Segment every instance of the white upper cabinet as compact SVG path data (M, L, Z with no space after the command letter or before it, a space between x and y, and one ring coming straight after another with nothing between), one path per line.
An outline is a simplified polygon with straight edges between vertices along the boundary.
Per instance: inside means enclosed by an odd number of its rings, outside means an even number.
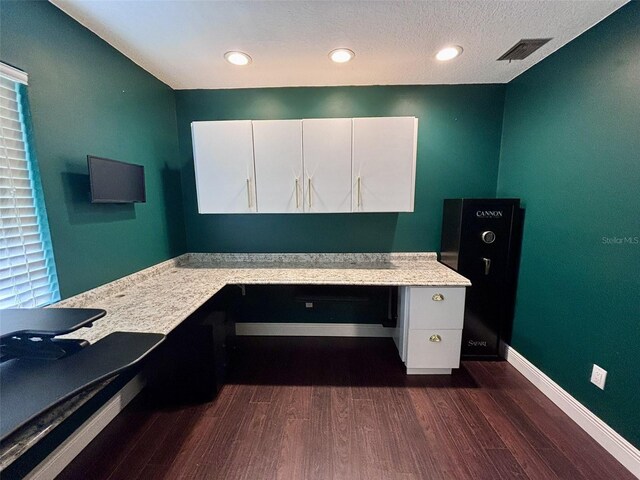
M352 212L412 212L414 207L417 131L418 120L414 117L380 117L376 118L332 118L326 119L192 122L192 131L198 205L199 213L329 213Z
M329 119L303 119L304 199L304 211L317 213L334 212L351 212L351 190L352 118L331 118Z
M262 213L288 213L303 212L304 191L302 145L302 120L267 120L253 122L255 168L258 211Z
M252 121L205 121L207 122L192 122L192 135L198 206L199 213L248 213L256 211L252 127Z
M353 191L352 212L412 212L414 207L415 172L417 137L417 117L383 117L379 118L353 118L353 174L352 179Z

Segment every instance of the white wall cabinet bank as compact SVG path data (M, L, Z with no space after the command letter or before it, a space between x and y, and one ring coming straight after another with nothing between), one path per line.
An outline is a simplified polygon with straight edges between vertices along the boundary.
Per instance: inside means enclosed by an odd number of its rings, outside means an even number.
M465 287L401 287L399 293L398 310L398 323L394 336L394 340L397 346L402 360L406 366L408 374L450 374L452 369L459 368L465 299Z
M199 213L334 213L357 212L394 212L413 211L417 136L417 119L413 117L383 117L379 118L332 118L326 119L192 122L192 137Z

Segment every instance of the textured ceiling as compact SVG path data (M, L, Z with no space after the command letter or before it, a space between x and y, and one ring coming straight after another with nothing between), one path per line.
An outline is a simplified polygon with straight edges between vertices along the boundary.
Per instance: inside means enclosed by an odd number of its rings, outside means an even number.
M52 0L53 3L161 80L176 89L351 85L506 83L622 6L628 0L610 0L396 1L239 1L131 0ZM523 61L497 62L498 57L522 38L548 38L554 39ZM459 58L447 63L438 62L433 56L440 48L450 44L462 45L464 52ZM328 59L327 52L338 47L348 47L356 52L356 58L348 64L336 65ZM231 66L224 61L223 54L229 50L241 50L251 55L253 62L247 67Z

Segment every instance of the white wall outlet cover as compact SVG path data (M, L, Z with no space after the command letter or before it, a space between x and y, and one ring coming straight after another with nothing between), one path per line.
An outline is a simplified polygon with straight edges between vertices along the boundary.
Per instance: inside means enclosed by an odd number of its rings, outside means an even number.
M306 302L305 305L305 307L309 309L309 308L313 308L313 302Z
M592 383L604 391L606 381L607 371L595 364L593 366L591 377L591 383Z

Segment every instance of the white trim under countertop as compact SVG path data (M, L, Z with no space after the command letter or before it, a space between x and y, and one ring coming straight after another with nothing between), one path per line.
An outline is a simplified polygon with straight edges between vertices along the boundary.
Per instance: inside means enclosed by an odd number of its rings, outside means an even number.
M395 330L395 328L384 327L380 324L328 323L268 323L238 322L236 325L236 335L241 336L322 336L345 337L392 337Z
M35 468L26 476L24 480L54 480L93 439L126 407L128 403L140 393L146 383L141 373L134 377L108 401L88 419L69 437L52 452Z
M502 349L505 359L577 424L634 475L640 479L640 450L636 448L597 416L578 401L549 377L509 345L503 344Z

